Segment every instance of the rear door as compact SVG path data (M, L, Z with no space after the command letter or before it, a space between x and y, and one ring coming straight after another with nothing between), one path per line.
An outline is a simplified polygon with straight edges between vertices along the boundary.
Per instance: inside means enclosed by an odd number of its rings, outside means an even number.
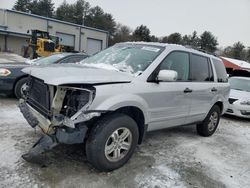
M192 91L190 95L191 99L191 106L189 115L187 119L186 118L186 123L191 123L203 120L213 104L213 98L216 97L218 87L217 89L215 86L214 79L214 75L212 69L211 63L209 58L207 57L196 54L191 53L191 59L190 57L191 63L191 68L190 72L191 76L191 88L190 88Z

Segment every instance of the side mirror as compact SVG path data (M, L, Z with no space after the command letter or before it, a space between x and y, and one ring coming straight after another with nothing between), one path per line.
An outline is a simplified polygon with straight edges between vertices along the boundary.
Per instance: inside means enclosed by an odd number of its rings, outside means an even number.
M178 77L178 73L176 71L170 70L160 70L158 76L157 75L157 79L160 83L161 81L164 82L172 82L176 81Z
M30 31L28 29L27 31L28 35Z

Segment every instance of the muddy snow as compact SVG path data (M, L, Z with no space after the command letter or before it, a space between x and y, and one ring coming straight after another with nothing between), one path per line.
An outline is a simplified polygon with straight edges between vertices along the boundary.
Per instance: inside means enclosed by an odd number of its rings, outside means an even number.
M142 145L138 147L131 160L122 168L110 173L100 173L93 169L87 162L84 156L83 145L76 145L70 146L62 145L43 156L47 161L48 166L44 168L33 164L28 163L21 158L21 155L25 153L40 136L40 132L30 128L22 116L17 107L17 99L2 97L0 99L0 187L62 187L171 187L232 187L250 187L250 121L231 117L223 117L217 131L212 137L206 138L201 137L196 134L195 126L187 126L179 127L148 133L146 139Z

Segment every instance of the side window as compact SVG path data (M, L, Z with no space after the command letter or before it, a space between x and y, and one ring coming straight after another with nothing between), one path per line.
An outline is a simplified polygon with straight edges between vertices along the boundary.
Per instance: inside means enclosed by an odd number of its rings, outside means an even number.
M74 63L80 62L81 61L85 58L87 57L83 56L76 56L74 60Z
M228 80L226 70L224 65L222 61L221 60L213 59L212 60L214 64L217 76L217 81L220 82L228 82Z
M83 57L79 56L72 56L70 57L69 57L59 62L60 64L69 63L75 63L79 62L83 59L85 59Z
M198 55L192 54L191 57L191 77L192 81L204 82L205 81L213 81L213 79L211 77L212 71L211 74L209 70L210 68L210 63L208 58Z
M178 74L177 82L178 81L188 81L189 79L189 54L185 52L179 52L175 51L177 52L173 52L165 58L165 60L161 63L160 68L160 70L173 70L177 72Z
M64 59L57 63L61 64L70 63L71 63L71 62L74 57L68 57Z

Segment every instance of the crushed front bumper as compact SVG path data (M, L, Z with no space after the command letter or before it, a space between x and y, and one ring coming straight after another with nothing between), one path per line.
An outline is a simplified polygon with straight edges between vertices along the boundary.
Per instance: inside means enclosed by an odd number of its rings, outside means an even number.
M21 98L19 105L20 110L25 118L32 128L39 126L41 129L45 134L49 134L50 132L49 128L51 124L50 120L49 120L42 115L33 108L22 99Z
M42 160L41 155L42 154L47 151L50 150L56 146L60 143L67 144L72 144L83 143L88 128L86 125L82 124L82 125L75 128L71 128L64 126L59 126L53 127L50 121L44 117L23 100L21 100L19 106L20 110L25 118L32 128L39 126L45 135L40 138L36 143L29 151L29 152L23 155L22 154L23 160L24 159L29 162L39 164L42 166L46 166L46 164L44 160Z
M28 104L23 100L20 100L19 106L20 110L25 118L32 128L39 127L40 127L43 133L51 137L54 141L55 142L59 143L70 144L83 143L88 127L83 122L80 126L73 128L67 127L62 124L63 125L57 126L53 126L51 121L47 119Z

